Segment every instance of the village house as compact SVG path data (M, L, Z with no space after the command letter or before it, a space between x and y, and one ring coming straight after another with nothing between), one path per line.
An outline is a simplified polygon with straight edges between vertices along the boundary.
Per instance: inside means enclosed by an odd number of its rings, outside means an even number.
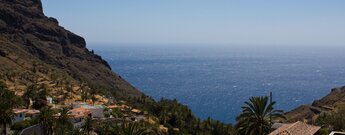
M28 110L26 109L13 109L13 114L14 112L15 116L12 122L13 123L15 123L20 122L24 120L26 116L26 112L28 112Z
M159 129L160 129L162 133L167 134L168 134L168 128L163 125L159 125Z
M121 107L119 106L115 104L116 105L110 105L106 107L109 109L117 109Z
M46 98L48 106L49 105L53 104L53 98L48 96Z
M300 121L296 121L298 122L286 124L284 123L276 123L272 125L272 129L276 129L274 131L269 134L270 135L313 135L317 133L321 127L317 126L310 125Z
M123 112L132 112L131 107L128 106L123 104L124 105L118 105L114 104L116 105L110 105L106 107L109 109L117 109ZM136 109L134 110L135 112L139 111L141 111Z
M130 111L136 114L142 114L142 111L138 109L133 109Z
M37 118L39 116L40 112L39 110L30 109L26 109L16 108L18 109L13 109L13 114L14 112L15 116L12 122L12 124L23 121L28 118Z
M12 121L12 124L18 123L19 122L24 121L27 116L27 112L31 111L29 112L38 111L36 110L32 110L17 108L18 109L14 109L12 110L15 115ZM7 133L9 130L10 126L9 124L5 125L7 126ZM1 132L3 129L2 130L3 126L3 125L0 124L0 126ZM29 114L28 116L30 116Z
M181 130L178 128L173 128L174 133L175 132L179 132Z
M329 135L345 135L345 132L332 131Z
M40 113L40 111L39 110L29 109L28 110L26 113L26 116L32 118L38 118L38 117Z
M102 105L86 105L88 106L83 106L81 107L89 110L90 110L91 114L92 117L95 118L104 118L104 111L105 107Z
M94 118L104 118L104 112L105 106L101 105L90 105L86 103L81 102L80 102L73 103L73 109L79 108L83 108L87 109L91 112L91 116Z
M70 119L74 126L74 128L80 128L85 125L85 120L86 118L91 116L91 111L85 108L79 107L81 108L74 108L76 109L69 110L69 113Z

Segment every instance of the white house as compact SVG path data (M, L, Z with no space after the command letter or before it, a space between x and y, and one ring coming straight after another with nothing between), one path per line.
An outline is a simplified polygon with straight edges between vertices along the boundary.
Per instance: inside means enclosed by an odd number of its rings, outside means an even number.
M29 111L26 109L13 109L13 111L15 114L15 116L12 122L13 123L15 123L20 122L24 120L26 116L26 113Z
M345 135L345 132L332 131L329 135Z
M47 96L46 99L48 104L53 104L53 100L52 97Z

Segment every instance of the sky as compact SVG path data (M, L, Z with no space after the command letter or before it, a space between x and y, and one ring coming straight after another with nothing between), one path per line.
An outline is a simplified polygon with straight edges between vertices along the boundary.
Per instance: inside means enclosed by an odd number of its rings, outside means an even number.
M47 16L53 17L58 19L60 25L73 32L84 37L88 43L117 44L146 44L169 45L179 44L234 45L315 45L327 46L336 45L345 46L345 0L264 0L260 1L256 0L101 0L42 0L44 12Z

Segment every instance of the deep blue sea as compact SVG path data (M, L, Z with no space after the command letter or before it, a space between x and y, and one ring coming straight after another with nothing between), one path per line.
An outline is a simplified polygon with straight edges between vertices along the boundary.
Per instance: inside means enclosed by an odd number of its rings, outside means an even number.
M273 98L277 103L276 108L288 111L302 104L306 104L310 103L314 100L322 97L329 93L331 88L345 85L345 47L302 47L296 46L292 47L256 46L220 46L214 47L210 46L160 46L138 45L115 45L110 47L102 45L93 44L88 47L94 49L96 53L101 55L111 65L112 69L135 86L146 94L158 100L162 97L171 99L175 98L184 104L189 106L197 116L203 119L209 117L229 123L234 123L236 117L241 111L241 107L246 100L251 96L259 96L268 95L271 90L273 93Z

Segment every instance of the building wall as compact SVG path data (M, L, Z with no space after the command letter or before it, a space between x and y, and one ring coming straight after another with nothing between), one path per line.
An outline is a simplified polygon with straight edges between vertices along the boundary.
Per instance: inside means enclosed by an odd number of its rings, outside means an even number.
M105 108L88 108L91 112L92 117L99 118L104 118L104 111L103 113L104 109Z
M13 122L11 123L16 123L24 120L26 113L21 113L17 114L14 118Z
M73 122L74 128L82 128L83 127L85 123L85 119L83 118L73 118L75 119L71 119L72 124Z

